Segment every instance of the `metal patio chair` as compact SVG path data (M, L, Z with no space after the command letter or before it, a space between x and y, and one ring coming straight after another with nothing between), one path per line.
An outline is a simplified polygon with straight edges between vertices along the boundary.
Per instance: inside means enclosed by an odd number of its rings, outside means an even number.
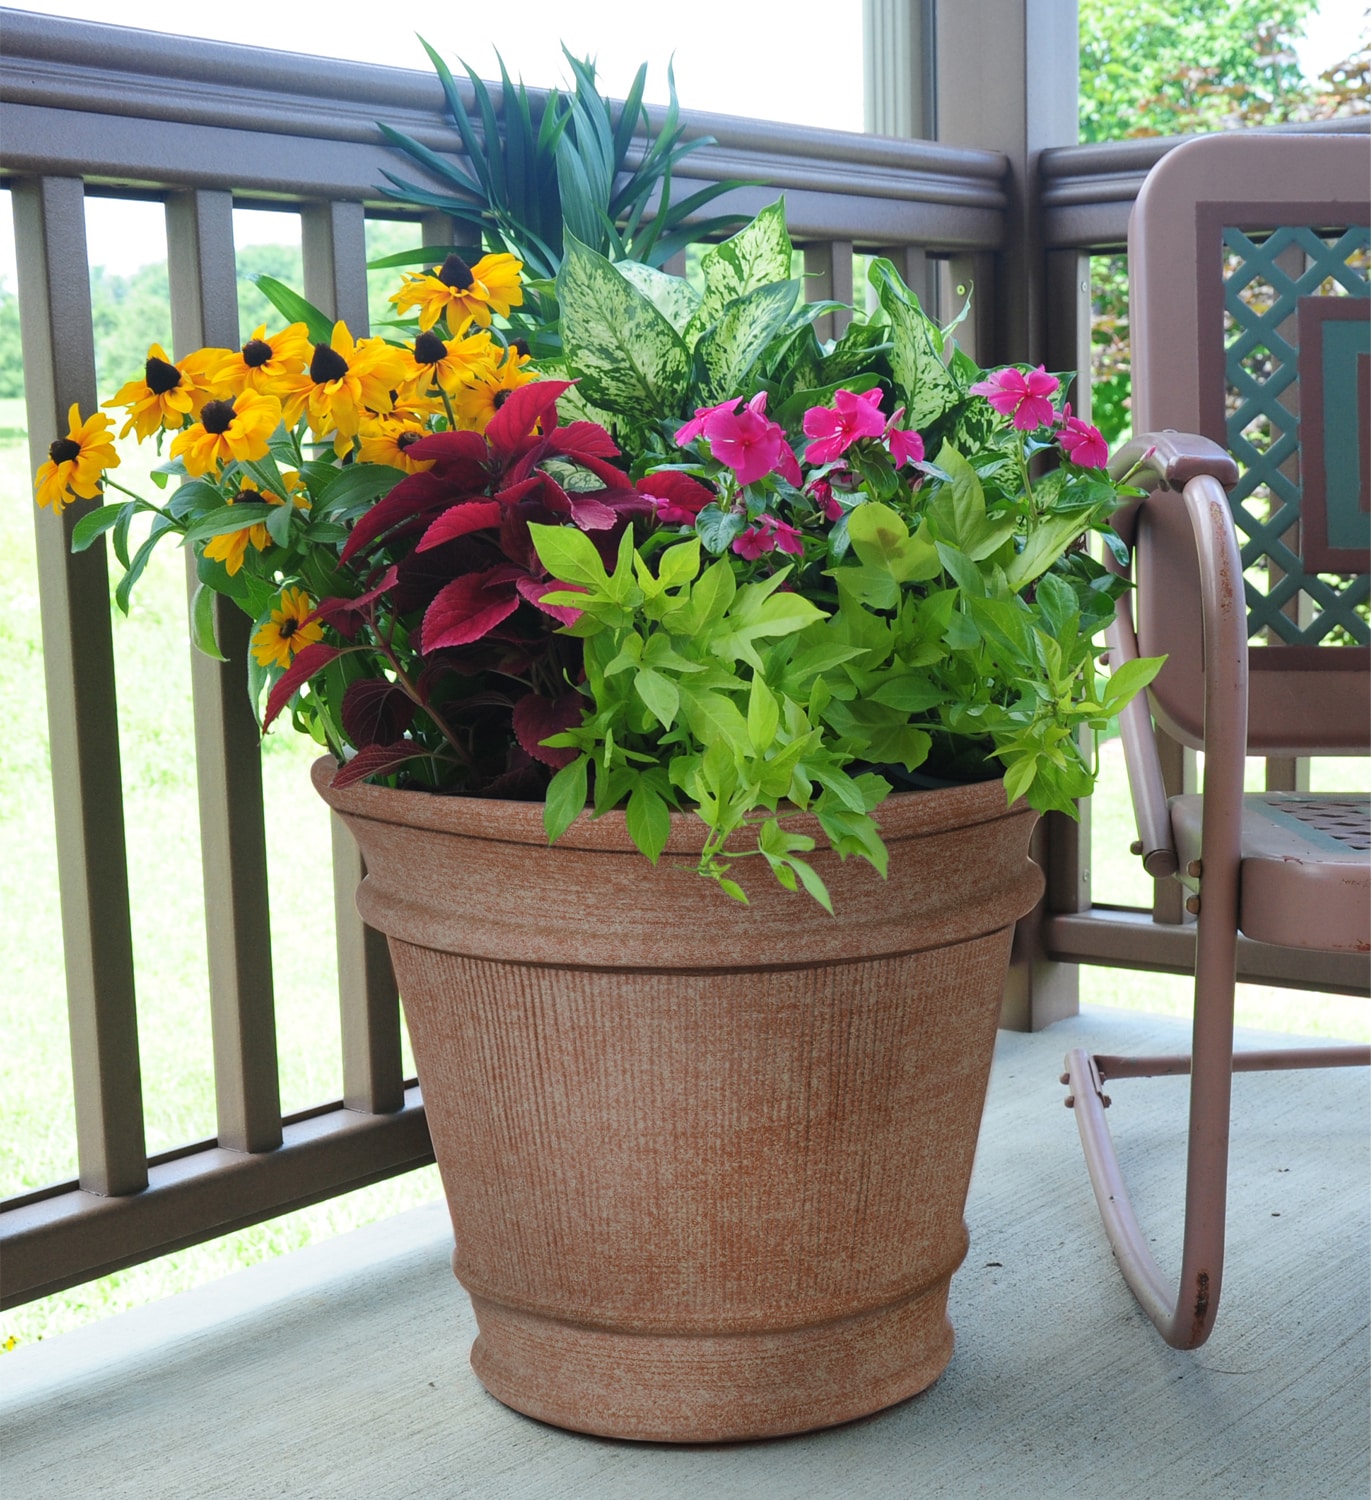
M1369 941L1368 798L1286 790L1244 795L1244 755L1281 758L1368 753L1368 369L1368 138L1350 135L1266 136L1256 133L1195 138L1168 153L1144 182L1129 227L1135 437L1111 463L1116 474L1142 463L1138 483L1151 493L1120 520L1138 587L1120 606L1110 641L1112 671L1139 654L1169 657L1147 696L1135 700L1121 725L1144 867L1155 877L1175 876L1190 894L1185 906L1197 917L1193 1040L1190 1056L1137 1058L1068 1053L1066 1074L1092 1183L1116 1259L1135 1296L1170 1346L1194 1349L1208 1338L1220 1303L1232 1071L1367 1064L1366 1046L1233 1053L1233 1012L1238 937L1306 950L1319 987L1366 994ZM1183 1251L1179 1283L1168 1283L1155 1262L1130 1204L1104 1114L1108 1080L1191 1073ZM1153 724L1179 743L1206 752L1202 795L1166 795Z

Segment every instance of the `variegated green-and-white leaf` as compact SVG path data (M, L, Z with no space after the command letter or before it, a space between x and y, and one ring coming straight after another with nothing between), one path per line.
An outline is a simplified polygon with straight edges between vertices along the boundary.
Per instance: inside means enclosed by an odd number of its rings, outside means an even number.
M690 360L681 336L655 305L607 260L569 235L564 261L557 278L566 366L580 382L581 395L595 406L636 419L678 415L683 404Z
M622 260L615 263L615 270L639 289L679 333L684 333L701 304L701 294L684 279L664 272L637 260Z
M752 395L745 386L760 357L780 331L801 290L799 281L782 281L759 287L727 304L716 323L699 339L695 352L697 375L706 404L715 404L735 395Z
M906 407L905 423L909 427L922 428L941 416L962 398L962 390L941 359L942 337L940 330L923 312L914 294L905 286L892 262L881 258L873 261L868 275L890 324L892 346L890 357L892 371Z
M703 331L717 321L728 303L759 287L791 278L792 246L785 222L784 200L777 200L730 239L704 251L700 264L704 285L702 304L687 334Z

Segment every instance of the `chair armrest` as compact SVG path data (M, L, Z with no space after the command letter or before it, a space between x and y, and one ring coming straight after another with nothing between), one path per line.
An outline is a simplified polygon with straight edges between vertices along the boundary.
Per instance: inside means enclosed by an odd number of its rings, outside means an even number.
M1140 487L1150 489L1161 484L1179 491L1192 479L1204 475L1214 478L1228 491L1238 482L1238 469L1233 459L1213 441L1197 435L1167 429L1133 438L1112 456L1109 466L1111 477L1117 481L1136 469Z

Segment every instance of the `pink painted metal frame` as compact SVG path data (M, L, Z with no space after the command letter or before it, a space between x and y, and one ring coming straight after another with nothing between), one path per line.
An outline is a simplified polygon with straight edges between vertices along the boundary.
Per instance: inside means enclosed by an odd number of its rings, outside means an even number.
M1136 420L1147 434L1126 447L1111 466L1119 473L1141 463L1141 483L1154 492L1121 521L1120 532L1152 566L1152 604L1137 635L1131 603L1123 599L1110 638L1112 666L1159 648L1155 623L1168 613L1171 660L1161 690L1169 726L1189 720L1202 726L1200 736L1181 735L1206 753L1201 832L1203 856L1182 866L1147 705L1137 699L1125 714L1122 729L1144 865L1156 877L1174 876L1196 893L1187 905L1198 914L1192 1051L1189 1056L1125 1058L1070 1051L1062 1081L1068 1086L1098 1207L1123 1276L1164 1339L1175 1348L1196 1348L1210 1335L1218 1309L1223 1275L1231 1081L1233 1072L1368 1064L1368 1047L1289 1049L1234 1055L1233 1009L1243 867L1244 763L1248 751L1367 753L1366 671L1348 703L1351 674L1336 650L1322 653L1330 671L1262 672L1258 677L1300 679L1294 703L1322 686L1343 705L1289 729L1266 697L1254 746L1250 738L1250 657L1241 555L1225 489L1238 479L1232 459L1209 438L1186 435L1200 428L1202 358L1197 357L1198 316L1176 288L1199 283L1197 224L1208 198L1278 207L1283 183L1307 203L1314 194L1331 203L1367 198L1368 141L1314 137L1286 141L1208 137L1179 147L1149 176L1130 224ZM1105 1118L1108 1079L1182 1073L1191 1074L1182 1264L1176 1290L1158 1267L1134 1213ZM1368 934L1322 932L1315 916L1308 946L1367 950ZM1195 624L1177 652L1179 612ZM1366 861L1349 872L1367 890ZM1320 724L1317 744L1308 739L1311 720Z

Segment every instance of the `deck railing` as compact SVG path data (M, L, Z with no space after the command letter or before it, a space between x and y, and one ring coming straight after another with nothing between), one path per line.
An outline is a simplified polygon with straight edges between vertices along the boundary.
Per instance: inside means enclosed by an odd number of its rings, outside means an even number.
M69 533L88 505L75 503L60 517L38 515L39 576L75 1097L79 1178L0 1202L1 1301L19 1303L427 1163L431 1156L419 1090L403 1080L397 1000L383 942L357 920L352 898L361 866L346 834L334 840L344 1097L282 1119L277 1076L260 757L256 725L242 687L247 623L227 607L217 622L228 663L198 657L192 670L202 853L210 927L206 995L212 1019L218 1136L149 1158L145 1143L106 559L102 542L74 557ZM174 350L238 343L233 208L288 205L301 214L305 296L358 333L367 329L365 220L406 215L378 192L384 169L398 166L374 125L383 118L440 152L452 149L439 86L432 76L0 11L0 173L13 194L30 448L35 466L73 401L92 411L97 395L84 211L88 192L154 198L165 204ZM997 153L704 115L686 117L692 133L713 136L674 189L683 194L720 177L750 179L724 206L751 213L784 191L792 234L805 249L809 297L852 297L854 252L891 254L928 306L948 308L955 286L993 282L1007 227L1006 158ZM1129 206L1144 172L1168 141L1050 151L1041 161L1045 291L1052 350L1080 351L1084 336L1088 253L1122 244ZM1183 971L1189 962L1190 930L1092 907L1083 833L1066 820L1049 819L1038 843L1050 877L1045 905L1017 948L1022 971L1084 960ZM1041 351L998 349L985 298L961 336L988 357L1044 359ZM1321 985L1326 976L1276 972L1249 950L1244 977ZM443 215L411 213L426 244L451 243L452 227Z

